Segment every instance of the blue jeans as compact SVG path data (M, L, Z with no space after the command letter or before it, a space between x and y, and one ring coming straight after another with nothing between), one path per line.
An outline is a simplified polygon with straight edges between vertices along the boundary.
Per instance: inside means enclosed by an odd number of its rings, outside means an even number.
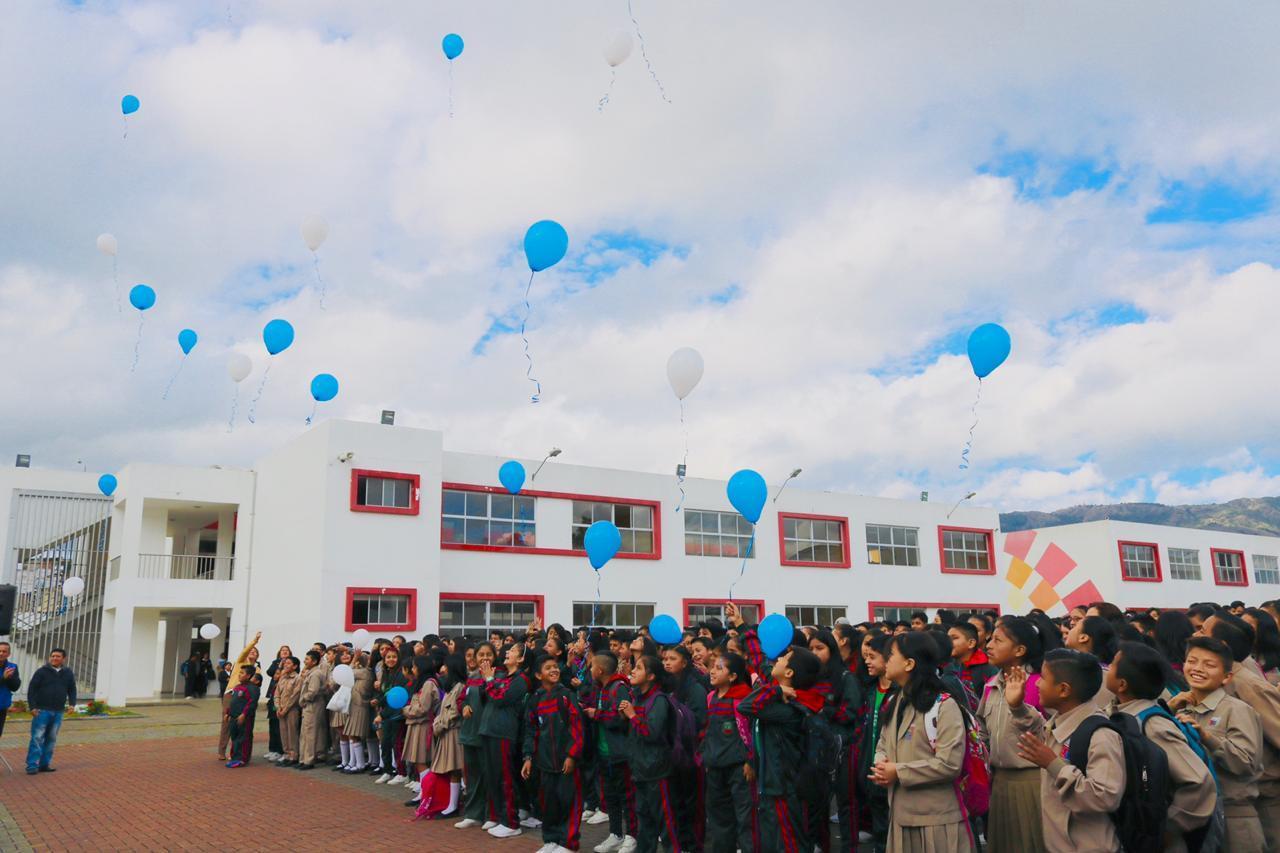
M28 770L47 768L50 763L63 717L63 711L37 710L32 720L31 734L26 764Z

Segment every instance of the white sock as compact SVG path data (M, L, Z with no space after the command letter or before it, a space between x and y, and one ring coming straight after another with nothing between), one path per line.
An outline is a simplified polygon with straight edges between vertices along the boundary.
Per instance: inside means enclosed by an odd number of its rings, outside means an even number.
M359 769L363 768L365 764L365 760L363 743L358 740L352 740L350 744L352 752L352 769Z
M457 808L459 803L461 786L460 782L450 782L450 797L448 806L445 810L445 813L453 813Z
M350 766L351 758L351 746L350 742L346 740L342 740L340 743L341 760L340 767L347 768Z

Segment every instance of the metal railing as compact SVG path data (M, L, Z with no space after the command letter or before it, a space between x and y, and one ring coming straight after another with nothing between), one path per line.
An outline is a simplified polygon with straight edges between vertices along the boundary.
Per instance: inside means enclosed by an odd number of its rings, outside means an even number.
M230 580L233 576L234 558L196 555L138 554L138 577L142 579Z

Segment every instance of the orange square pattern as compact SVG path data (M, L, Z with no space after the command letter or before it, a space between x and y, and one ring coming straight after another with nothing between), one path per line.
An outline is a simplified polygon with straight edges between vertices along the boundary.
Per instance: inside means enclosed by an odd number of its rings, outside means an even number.
M1047 611L1060 600L1060 596L1048 581L1042 581L1030 595L1030 601L1035 608Z

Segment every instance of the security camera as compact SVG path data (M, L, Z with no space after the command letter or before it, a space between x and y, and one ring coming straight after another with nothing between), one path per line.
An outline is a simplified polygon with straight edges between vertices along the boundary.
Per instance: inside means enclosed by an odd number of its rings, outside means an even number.
M344 463L350 462L353 457L353 452L349 451L345 453L338 456L337 458L339 462Z

